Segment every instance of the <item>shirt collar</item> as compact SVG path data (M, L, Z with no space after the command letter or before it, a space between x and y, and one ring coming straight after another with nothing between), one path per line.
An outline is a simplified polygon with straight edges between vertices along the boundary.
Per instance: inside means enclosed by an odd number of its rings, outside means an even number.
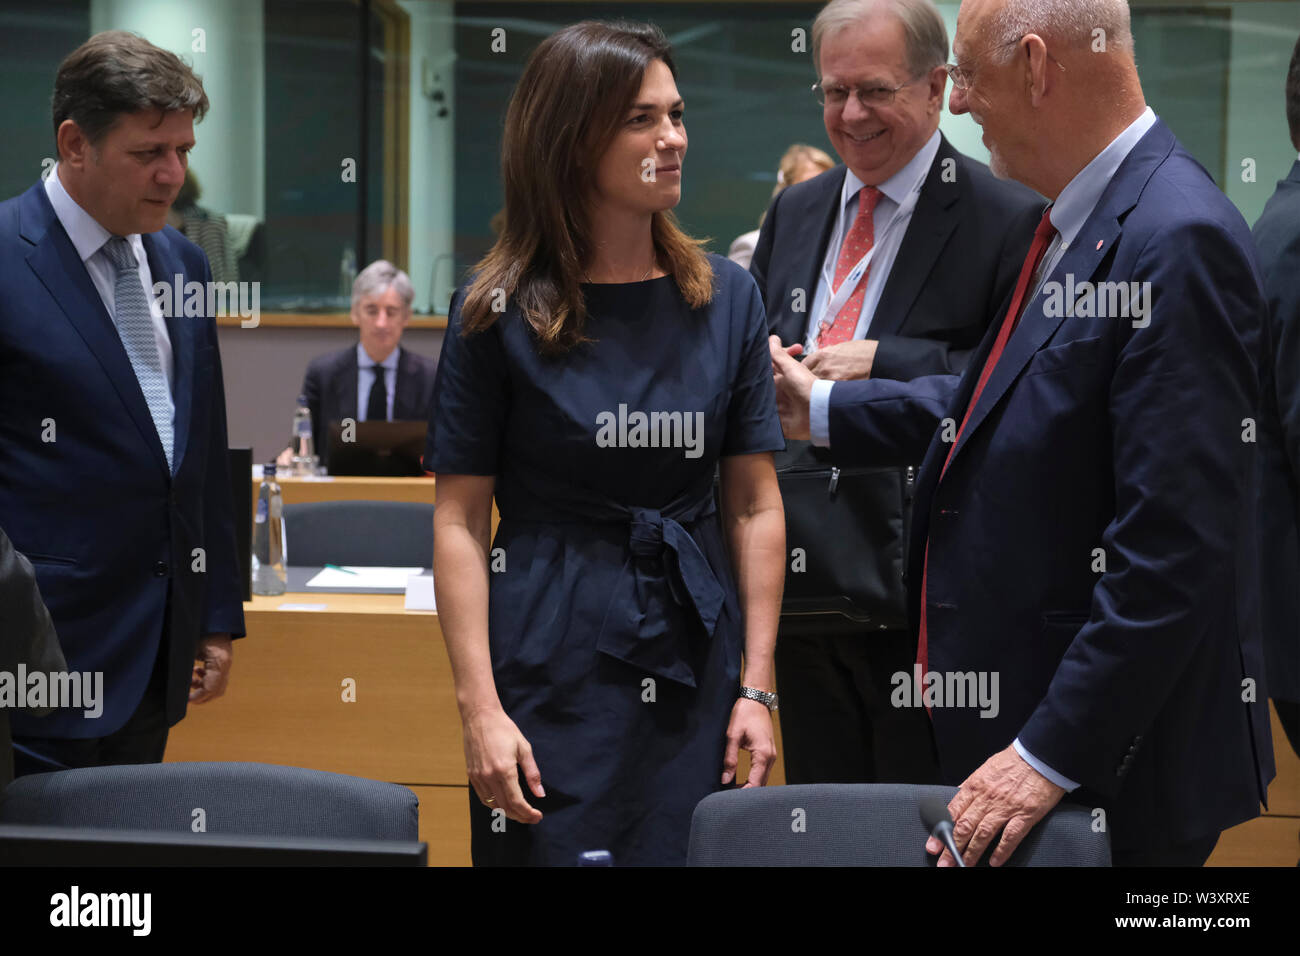
M360 342L356 345L358 364L360 368L371 368L376 364L372 360ZM392 351L382 363L377 363L382 367L391 371L397 368L400 352L400 345Z
M59 178L57 162L44 181L45 191L55 213L83 263L96 254L113 235L79 205L67 191ZM143 250L140 234L132 234L126 237L139 260Z
M1068 246L1075 238L1095 208L1123 161L1138 142L1155 123L1157 117L1148 106L1141 115L1123 131L1066 185L1051 208L1050 219L1053 226L1060 235L1062 244Z
M896 173L877 187L885 196L899 206L907 196L927 174L936 156L940 141L940 132L936 129L932 135L903 167ZM850 169L846 169L846 176L842 191L841 212L866 184Z

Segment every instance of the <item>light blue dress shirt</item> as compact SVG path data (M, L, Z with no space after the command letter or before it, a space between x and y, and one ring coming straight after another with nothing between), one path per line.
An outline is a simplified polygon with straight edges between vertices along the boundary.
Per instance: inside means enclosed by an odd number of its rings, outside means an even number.
M375 379L374 362L360 342L357 346L358 376L358 384L357 421L365 421L368 408L370 391ZM400 352L400 347L394 349L380 365L385 369L386 408L387 420L392 421L396 386L397 369Z
M1050 210L1050 220L1057 233L1049 245L1036 275L1035 297L1071 245L1080 239L1078 234L1093 212L1119 167L1137 143L1155 123L1157 117L1149 107L1064 186ZM813 386L810 404L810 430L813 443L829 448L829 398L834 382L819 381ZM1040 774L1058 786L1070 791L1078 788L1079 784L1048 766L1028 752L1017 737L1012 743L1019 755Z

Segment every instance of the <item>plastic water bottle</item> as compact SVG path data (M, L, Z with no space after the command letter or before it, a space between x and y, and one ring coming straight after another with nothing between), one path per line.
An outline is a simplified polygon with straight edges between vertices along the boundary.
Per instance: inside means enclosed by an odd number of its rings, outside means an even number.
M272 462L263 466L263 478L260 486L255 516L252 544L252 592L259 595L278 595L286 593L287 585L285 534L281 490L275 479L277 466Z
M291 438L291 446L293 450L292 463L292 474L296 476L315 476L318 459L314 450L314 441L311 415L306 396L299 395L293 419Z

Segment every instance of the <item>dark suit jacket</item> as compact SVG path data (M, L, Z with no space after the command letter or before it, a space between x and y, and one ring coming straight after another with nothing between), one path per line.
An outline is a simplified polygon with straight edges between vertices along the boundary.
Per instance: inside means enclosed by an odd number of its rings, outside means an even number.
M323 464L327 465L329 423L357 417L358 362L355 345L311 359L305 374L302 390L312 414L314 443ZM437 365L432 360L400 347L393 407L393 420L428 420Z
M1020 184L996 179L984 165L958 153L943 136L880 298L868 336L879 340L872 376L903 380L934 373L959 373L1012 289L1046 201ZM766 215L750 268L764 297L770 329L786 344L803 343L820 271L833 230L847 168L841 165L813 179L786 189L774 199ZM868 537L874 557L862 561L859 574L879 579L864 583L864 593L877 595L871 622L897 627L906 619L902 581L908 490L904 472L862 476L858 485L847 480L841 492L857 496L855 513L872 516L870 527L844 543L851 548L860 537ZM821 614L810 618L786 617L782 632L841 630L861 632L862 626ZM792 443L777 465L815 469L827 456L800 443ZM808 507L790 498L790 528L797 534L801 521L796 510Z
M983 718L976 708L934 708L933 725L943 771L957 783L1018 736L1029 752L1083 787L1074 798L1105 809L1114 846L1153 847L1201 838L1255 816L1274 772L1259 630L1259 556L1254 512L1262 460L1258 444L1243 441L1243 419L1257 417L1265 362L1265 305L1248 230L1240 215L1159 120L1125 159L1094 212L1047 281L1150 281L1154 303L1144 329L1128 318L1048 317L1041 293L1029 306L972 412L941 482L940 472L950 447L938 422L963 417L993 339L992 328L961 378L931 375L907 383L876 380L836 384L831 395L830 438L836 460L875 464L926 454L917 484L908 573L910 619L917 629L923 556L929 553L926 607L930 670L938 672L986 672L999 676L999 713Z
M233 528L222 372L213 317L176 316L166 319L174 357L175 466L171 473L141 390L114 325L39 182L22 195L0 203L0 499L0 524L31 562L72 671L103 671L106 703L99 719L87 719L78 711L60 710L40 719L15 714L14 734L70 738L101 737L118 730L134 711L148 683L162 641L166 643L166 716L170 725L184 716L197 642L204 633L244 633ZM142 237L153 277L164 282L180 272L187 280L206 281L211 277L202 251L173 228Z
M1297 478L1300 474L1300 161L1295 162L1287 179L1280 181L1253 230L1271 318L1271 341L1274 352L1270 397L1275 399L1280 420L1280 442L1268 446L1279 450L1266 476L1267 482L1260 498L1264 585L1264 644L1270 695L1277 700L1300 702L1300 559L1300 503L1297 492Z
M48 612L41 598L31 564L15 550L6 534L0 529L0 671L17 677L17 666L23 663L29 673L36 670L45 673L64 671L67 666ZM0 706L0 792L13 778L13 758L8 709ZM43 715L50 712L50 708L28 709L29 714Z

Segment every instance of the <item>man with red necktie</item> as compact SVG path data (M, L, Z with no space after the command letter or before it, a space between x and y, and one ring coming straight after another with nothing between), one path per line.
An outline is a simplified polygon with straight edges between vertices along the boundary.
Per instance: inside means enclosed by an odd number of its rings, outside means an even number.
M950 803L956 844L968 866L992 848L991 864L1003 864L1031 829L1064 797L1090 807L1110 837L1114 865L1202 865L1224 829L1257 816L1274 772L1259 628L1259 550L1255 510L1271 411L1259 388L1267 359L1264 300L1249 233L1239 213L1144 102L1134 62L1127 4L1119 0L964 0L958 17L950 107L982 125L994 173L1015 178L1053 200L1022 265L1016 289L963 375L835 383L818 411L818 382L773 338L772 354L786 436L824 435L837 463L886 464L924 452L909 547L909 617L917 633L918 665L945 778L961 788ZM954 675L996 678L1000 698L988 709L944 697ZM1107 52L1094 52L1089 42L1096 27L1107 35Z
M961 371L1011 291L1043 200L1018 184L997 180L985 166L956 151L938 130L947 76L948 39L942 16L930 0L831 0L812 24L812 46L819 82L814 88L828 137L844 163L777 196L766 215L751 264L774 335L809 352L804 365L826 383L874 376L900 380ZM835 568L836 555L865 552L860 570L875 572L853 597L853 617L830 613L787 615L782 620L776 655L786 780L791 783L937 782L939 775L929 723L924 714L891 706L891 676L911 670L916 638L907 630L901 560L911 482L919 456L870 476L846 476L835 491L837 507L868 518L869 526L848 527L834 516L829 494L798 502L787 496L787 537L808 554L807 573L787 582L787 593L802 611L843 606L851 597L837 593L849 572ZM792 442L779 465L828 471L822 449Z

